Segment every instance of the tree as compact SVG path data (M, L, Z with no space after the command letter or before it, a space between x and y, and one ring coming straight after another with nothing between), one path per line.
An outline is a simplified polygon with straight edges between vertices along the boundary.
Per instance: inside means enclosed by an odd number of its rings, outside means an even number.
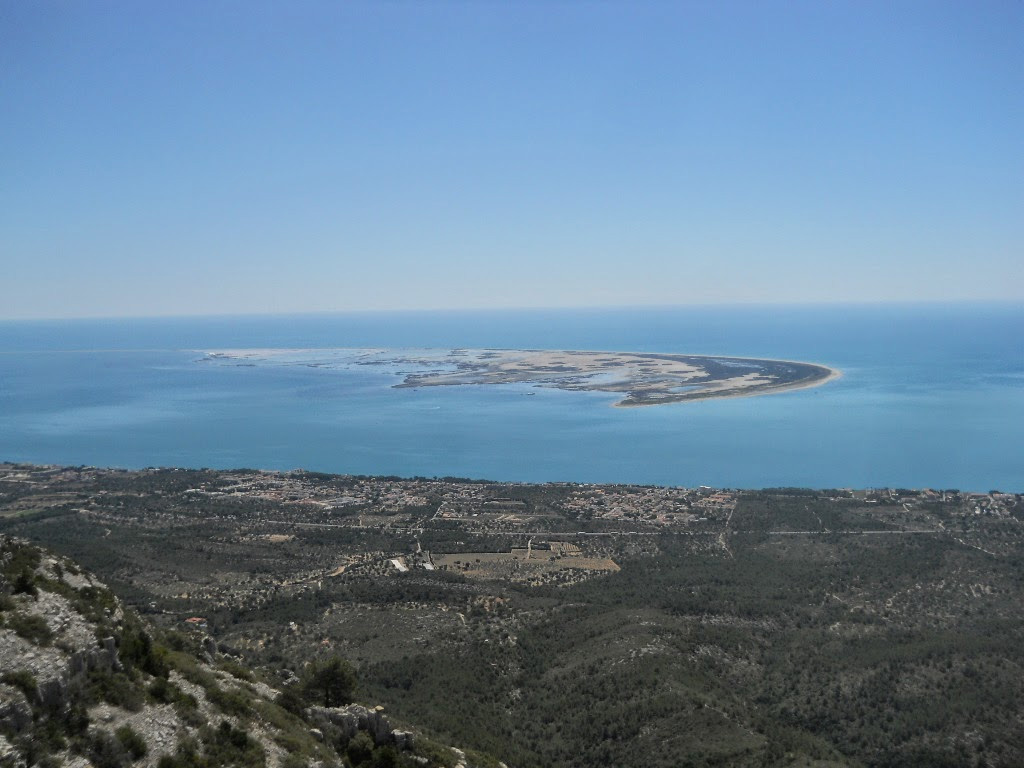
M305 691L312 699L323 702L323 706L328 707L342 706L353 701L357 683L355 670L347 661L335 655L323 662L313 662L307 669L303 685Z

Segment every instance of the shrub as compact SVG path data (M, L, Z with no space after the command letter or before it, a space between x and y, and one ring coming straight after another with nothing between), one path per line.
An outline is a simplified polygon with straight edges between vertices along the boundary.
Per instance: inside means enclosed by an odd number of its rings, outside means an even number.
M151 675L165 677L169 674L168 651L161 646L153 643L152 638L143 628L136 626L128 626L122 635L119 647L119 655L121 660L128 665L136 667Z
M52 633L44 619L38 615L13 612L6 617L6 626L25 639L38 645L48 645L52 639Z
M235 661L229 659L221 662L219 666L222 670L243 681L254 682L254 677L251 671L246 667Z
M18 670L16 671L3 673L0 677L0 681L17 688L21 690L30 702L35 700L38 694L37 680L29 670Z
M210 701L225 714L239 716L247 716L251 714L250 698L238 689L224 689L215 685L207 689L207 696Z
M145 703L145 697L141 688L137 685L124 673L105 670L92 670L85 681L84 698L93 703L104 701L131 711L139 711Z
M97 587L84 587L78 590L74 590L75 595L72 600L75 607L88 621L102 625L106 620L116 610L116 599L111 591Z
M415 752L416 755L426 758L430 765L436 765L445 768L454 768L457 762L455 755L450 748L444 746L424 737L418 737L416 741Z
M5 556L2 567L4 576L13 581L16 575L26 570L34 571L41 561L41 554L39 550L32 546L9 540L0 545L0 555Z
M13 581L13 594L28 594L34 596L38 596L38 591L33 572L27 568L23 568L15 577Z
M257 768L265 764L265 754L259 743L251 739L245 730L233 726L227 721L222 721L216 730L208 727L201 730L200 735L205 747L205 756L210 765L216 766L227 765L237 765L246 768Z
M372 756L374 748L374 744L372 739L366 731L360 731L355 737L351 739L346 750L346 756L353 766L359 766L369 761Z
M133 760L137 760L145 756L148 752L148 748L146 743L142 736L129 725L125 724L118 728L115 732L115 736L122 746L131 756Z
M161 756L157 764L157 768L198 768L205 765L198 754L198 745L191 739L179 741L174 756L166 755Z
M307 762L314 760L320 762L333 752L310 733L310 724L301 717L287 711L274 702L258 699L254 703L254 709L259 718L264 729L276 731L273 740L287 752L301 758Z
M371 768L397 768L399 764L399 756L397 751L391 746L382 746L374 749L370 762Z
M108 731L100 730L93 735L90 741L87 755L95 768L125 768L131 761L130 755L120 742L111 735Z
M200 667L195 657L185 652L173 651L167 655L167 660L171 668L176 669L187 681L207 689L216 686L216 678L211 674Z
M181 694L180 689L166 678L162 677L157 677L148 687L147 692L150 698L155 702L165 704L172 703Z
M298 689L298 686L293 685L284 688L276 698L275 703L286 711L301 717L303 711L307 705L306 699Z

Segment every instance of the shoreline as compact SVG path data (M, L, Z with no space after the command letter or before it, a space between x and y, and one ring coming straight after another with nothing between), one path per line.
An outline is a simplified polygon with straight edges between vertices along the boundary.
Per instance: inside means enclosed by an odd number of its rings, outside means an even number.
M753 389L747 392L727 392L719 395L712 392L702 393L694 393L690 396L683 396L677 399L672 399L644 402L621 400L610 405L616 408L637 408L650 406L665 405L706 400L743 398L777 394L785 392L819 387L843 377L843 371L827 366L822 366L818 364L795 361L781 360L773 362L782 362L803 365L813 365L826 369L829 373L820 379L782 384L775 386L767 386L762 389ZM741 359L758 360L757 358L743 358Z
M234 361L238 364L267 362L324 367L384 364L411 366L414 371L397 372L403 379L392 388L478 385L523 384L566 391L614 393L619 398L612 407L629 408L705 400L763 395L821 386L842 376L840 370L816 363L781 359L657 352L588 350L441 347L423 348L340 347L308 349L280 348L204 350L204 361Z

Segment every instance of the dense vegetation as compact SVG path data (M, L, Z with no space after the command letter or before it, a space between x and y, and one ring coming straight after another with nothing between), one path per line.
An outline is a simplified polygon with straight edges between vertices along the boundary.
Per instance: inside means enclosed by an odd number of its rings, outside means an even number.
M370 505L343 509L329 519L259 498L183 496L185 489L226 482L218 473L163 473L102 478L80 492L94 505L87 515L57 505L8 519L5 527L77 555L138 606L170 626L193 614L203 616L220 645L257 666L269 680L298 675L313 698L335 695L311 682L311 669L338 678L338 700L349 698L354 680L335 655L354 665L360 699L383 703L397 717L420 726L439 740L490 752L513 766L847 765L1008 766L1024 764L1024 544L1020 496L993 502L959 495L919 496L913 490L875 496L787 489L737 494L727 512L702 511L685 524L657 528L638 519L635 535L586 509L559 512L570 491L561 486L473 486L547 517L534 529L609 532L575 540L590 551L613 556L622 570L552 583L475 579L451 572L390 569L386 559L422 548L452 552L494 551L527 544L504 529L482 526L473 518L429 524L439 502L430 497L408 512L379 512L380 525L343 525L373 511ZM354 488L354 479L314 476L303 481L330 484L333 493ZM277 524L286 514L331 524ZM266 535L283 531L290 537L270 543Z

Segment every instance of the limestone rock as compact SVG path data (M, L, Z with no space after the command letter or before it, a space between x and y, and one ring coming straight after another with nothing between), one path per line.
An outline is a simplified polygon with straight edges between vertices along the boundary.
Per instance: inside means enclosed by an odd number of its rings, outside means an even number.
M308 718L319 726L323 732L348 740L354 738L359 731L367 731L376 745L394 744L398 749L407 750L413 748L414 736L411 732L393 730L390 721L384 713L383 707L368 708L358 704L352 704L344 707L331 708L315 706L306 710Z

